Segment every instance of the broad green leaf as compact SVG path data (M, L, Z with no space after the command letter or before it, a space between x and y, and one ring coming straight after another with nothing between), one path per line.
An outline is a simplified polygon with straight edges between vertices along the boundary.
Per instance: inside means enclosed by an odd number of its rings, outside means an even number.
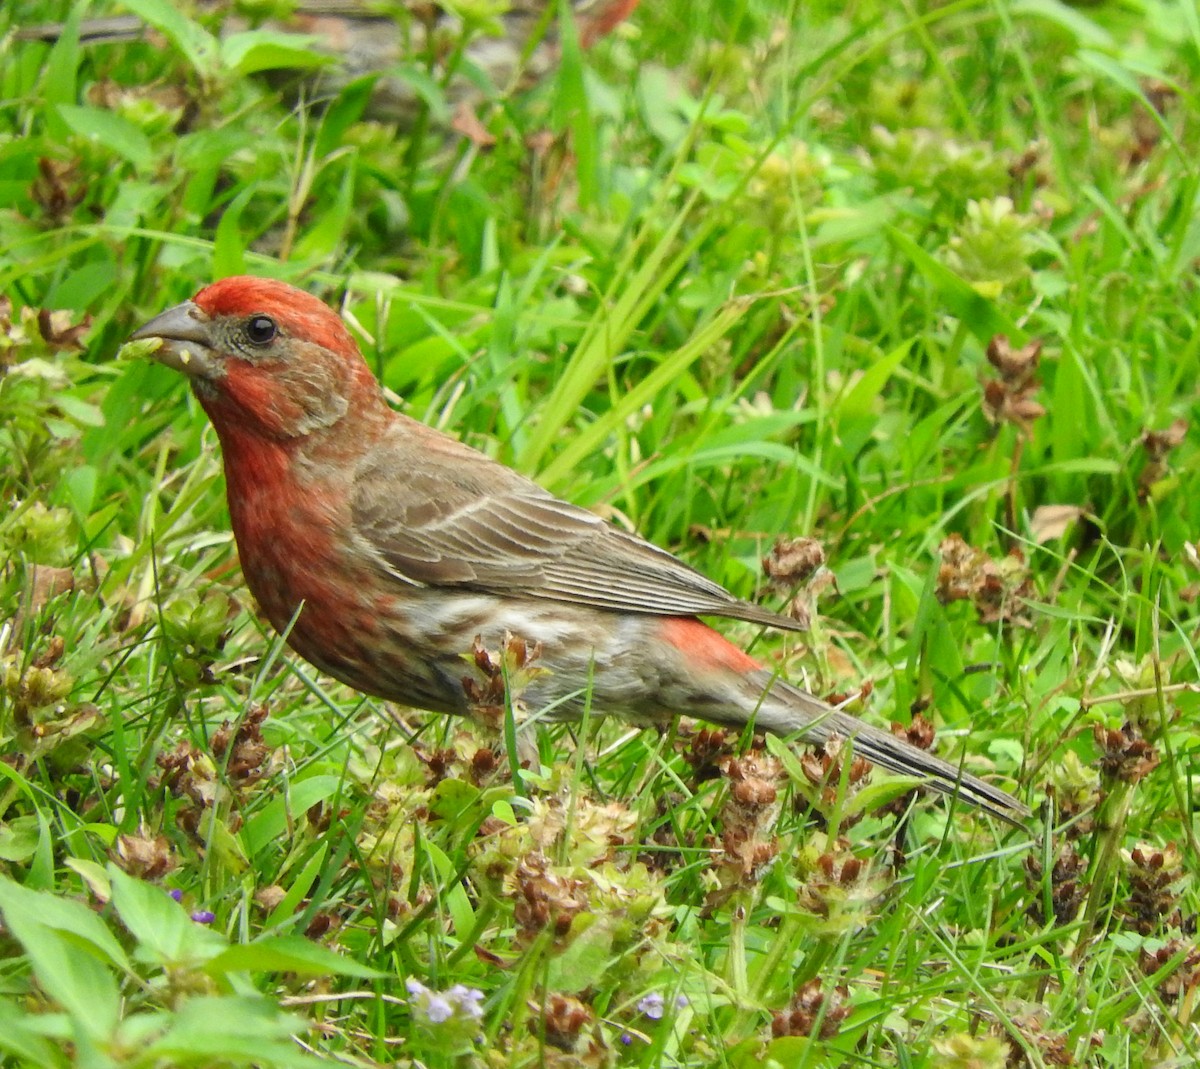
M73 105L77 98L77 82L80 59L80 21L90 5L86 2L71 4L59 34L47 57L40 82L42 94L47 105ZM63 120L53 107L47 107L45 111L47 130L55 141L64 138L67 132Z
M435 867L439 878L438 883L442 888L441 897L449 912L457 938L464 940L474 927L475 913L461 880L454 881L455 867L448 855L427 838L422 841L422 847Z
M34 854L37 848L39 837L38 821L34 815L16 817L11 820L0 823L0 860L22 864L28 861Z
M64 1008L82 1034L97 1042L110 1040L118 1024L120 1013L120 995L114 977L94 953L95 943L85 938L71 939L64 935L72 928L56 928L41 922L39 911L43 907L61 917L63 899L54 907L52 895L27 891L6 878L0 878L0 913L8 930L23 947L40 986L47 996Z
M377 73L356 79L340 89L337 96L322 115L316 143L316 156L320 159L326 158L344 143L347 131L360 119L368 104L379 77Z
M263 71L281 69L312 70L332 63L331 57L316 51L311 47L321 42L319 37L303 35L275 33L264 30L250 30L232 34L220 42L220 58L223 66L244 76Z
M98 915L82 901L43 891L33 891L0 875L0 911L21 911L35 919L40 926L58 931L75 941L88 944L94 952L122 970L129 969L129 961L119 942Z
M56 1069L69 1065L66 1054L56 1045L26 1026L31 1017L28 1012L23 1012L7 999L0 999L0 1051L18 1059L21 1066L32 1066Z
M241 834L247 856L253 858L257 852L286 834L289 824L289 814L303 814L313 806L333 796L342 788L344 781L339 776L320 775L292 783L259 813L246 822Z
M1006 334L1015 346L1024 344L1027 336L989 300L976 291L972 286L929 254L907 235L892 226L886 230L891 241L935 289L945 306L947 312L957 317L984 346L997 334Z
M574 18L570 5L560 0L559 9L560 45L561 49L554 97L556 112L556 125L569 128L572 136L572 146L576 156L576 174L580 205L586 208L594 204L599 191L598 144L594 118L591 113L589 94L585 81L585 65Z
M312 888L318 879L329 851L329 845L327 839L319 844L311 857L297 876L292 879L291 885L278 905L273 909L264 926L268 930L277 929L295 914L301 903L310 893Z
M218 1062L262 1066L278 1066L312 1069L328 1065L327 1061L308 1056L290 1041L290 1037L304 1032L310 1026L300 1017L281 1014L273 1001L255 997L191 998L180 1007L167 1031L149 1045L142 1055L144 1064L206 1067Z
M94 107L62 104L58 106L58 112L69 128L77 135L101 145L125 159L138 171L148 171L155 166L155 155L149 139L138 126L117 113Z
M334 255L345 239L352 211L356 177L356 157L352 154L345 154L343 161L343 175L335 197L323 196L313 224L296 243L295 256L301 260L322 260Z
M873 414L875 402L882 393L887 383L910 352L912 341L905 341L885 356L872 362L850 390L838 398L833 407L833 415L837 418L869 416Z
M213 975L235 971L262 972L292 972L308 976L344 975L365 979L379 979L387 975L336 953L299 935L260 938L252 942L230 946L207 962L204 970Z
M187 911L169 895L165 889L130 876L114 865L109 865L107 871L112 884L113 904L122 922L139 943L136 954L139 960L150 961L168 967L191 967L202 964L218 954L228 945L224 936L208 927L192 920Z
M176 4L165 0L123 0L123 5L166 36L183 55L190 65L202 76L208 77L214 74L218 52L216 39L199 25L187 18Z
M613 918L582 913L574 918L571 925L572 938L562 953L549 962L547 983L554 989L573 994L583 990L595 982L595 977L603 975L613 957Z
M1046 19L1072 35L1081 46L1110 49L1114 46L1113 35L1080 10L1058 0L1014 0L1012 11L1014 15Z
M104 425L104 417L99 407L66 393L61 393L56 399L57 406L75 422L83 426L99 427Z
M257 192L257 186L248 185L226 206L217 224L213 247L212 272L214 278L221 278L245 273L245 252L253 235L245 234L241 228L241 214Z

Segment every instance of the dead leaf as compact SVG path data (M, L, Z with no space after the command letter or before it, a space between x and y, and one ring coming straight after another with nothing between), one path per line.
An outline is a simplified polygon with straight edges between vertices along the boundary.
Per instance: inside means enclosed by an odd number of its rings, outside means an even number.
M1078 506L1068 505L1044 505L1036 509L1031 520L1031 529L1035 542L1042 544L1061 537L1069 530L1072 525L1084 515L1084 510Z
M481 122L469 102L464 101L457 107L451 124L454 131L464 136L475 146L481 148L488 148L496 145L496 138Z

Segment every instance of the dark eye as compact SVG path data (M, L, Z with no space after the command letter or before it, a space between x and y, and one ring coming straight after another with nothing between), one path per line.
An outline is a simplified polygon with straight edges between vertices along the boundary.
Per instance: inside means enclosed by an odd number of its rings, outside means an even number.
M276 337L278 330L276 323L271 317L263 314L257 314L250 316L246 323L246 336L250 343L260 346L267 345Z

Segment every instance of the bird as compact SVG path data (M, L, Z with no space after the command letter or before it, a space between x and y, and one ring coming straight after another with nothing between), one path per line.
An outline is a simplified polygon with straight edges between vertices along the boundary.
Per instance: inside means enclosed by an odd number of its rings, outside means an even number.
M499 649L511 635L540 648L538 666L520 696L530 709L548 708L557 719L619 715L637 722L664 725L681 713L719 725L743 726L818 743L847 739L855 754L1018 825L1030 811L999 787L809 694L754 658L699 618L719 617L785 630L800 630L798 621L741 599L667 551L564 499L485 454L392 408L341 317L318 297L276 279L237 276L219 280L146 322L129 337L162 364L184 374L216 431L223 459L230 520L245 581L268 621L306 662L358 691L436 713L471 715L473 694L467 662L474 649Z

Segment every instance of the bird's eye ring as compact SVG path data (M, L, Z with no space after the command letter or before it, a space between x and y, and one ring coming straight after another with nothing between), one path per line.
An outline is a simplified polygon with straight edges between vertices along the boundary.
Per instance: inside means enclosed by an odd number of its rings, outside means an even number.
M250 343L260 346L269 344L276 336L279 329L272 318L263 314L256 314L249 317L246 323L246 336Z

